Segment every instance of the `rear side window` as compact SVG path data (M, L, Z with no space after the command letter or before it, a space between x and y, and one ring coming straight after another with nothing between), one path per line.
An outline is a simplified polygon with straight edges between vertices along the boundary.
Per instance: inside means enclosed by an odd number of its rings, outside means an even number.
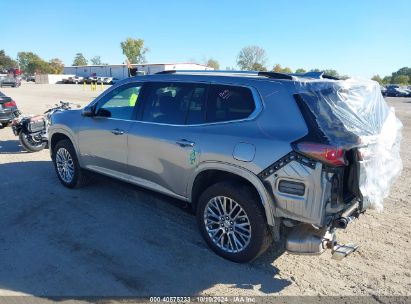
M204 122L204 108L207 85L191 83L173 83L157 82L155 83L148 83L147 86L144 111L142 121L162 123L181 125L186 124L196 124Z
M247 88L243 87L224 85L211 85L209 95L208 94L206 120L208 122L219 122L243 119L249 117L255 109L255 104L251 90Z

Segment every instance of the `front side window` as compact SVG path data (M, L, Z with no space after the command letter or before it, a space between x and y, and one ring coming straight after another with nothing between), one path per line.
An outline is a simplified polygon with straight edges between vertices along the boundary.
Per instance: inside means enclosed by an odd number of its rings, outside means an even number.
M108 93L98 104L96 111L96 116L105 117L128 120L132 119L134 108L138 102L138 98L141 90L142 84L140 83L131 83L133 84L128 84L115 89Z
M189 83L175 83L158 82L147 84L147 89L145 94L146 98L143 114L143 121L159 123L175 124L179 125L188 124L193 124L202 123L204 120L204 107L207 85L203 84Z
M209 95L208 93L206 117L207 122L219 122L243 119L249 117L255 109L255 104L251 90L245 87L232 86L228 85L211 85Z

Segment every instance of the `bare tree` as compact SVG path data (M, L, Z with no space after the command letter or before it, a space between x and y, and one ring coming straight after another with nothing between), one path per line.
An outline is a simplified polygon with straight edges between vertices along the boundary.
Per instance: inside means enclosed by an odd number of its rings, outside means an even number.
M239 54L237 58L237 64L240 68L242 70L266 70L266 69L265 65L267 60L266 55L266 51L262 48L258 46L247 46L242 49Z
M101 56L95 56L91 58L90 61L92 65L102 65Z

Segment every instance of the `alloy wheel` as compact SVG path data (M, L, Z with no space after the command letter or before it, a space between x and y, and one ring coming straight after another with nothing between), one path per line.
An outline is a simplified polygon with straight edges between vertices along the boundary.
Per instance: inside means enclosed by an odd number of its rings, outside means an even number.
M69 183L73 180L74 174L75 172L73 160L68 150L62 147L60 148L59 148L56 154L56 167L59 175L64 182Z
M213 243L226 252L232 253L236 253L240 252L246 248L250 242L251 238L251 225L248 217L244 209L234 200L228 197L221 196L211 198L206 205L204 212L204 222L206 230Z

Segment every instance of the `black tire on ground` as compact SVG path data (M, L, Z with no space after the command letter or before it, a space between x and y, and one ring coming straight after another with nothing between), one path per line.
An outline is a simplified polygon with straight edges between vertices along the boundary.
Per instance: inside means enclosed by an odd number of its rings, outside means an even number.
M30 141L24 132L20 132L19 136L19 140L23 148L28 152L38 152L42 150L46 147L47 143L43 141L35 144L30 142Z
M8 126L8 123L0 123L0 129L4 128Z
M66 187L71 188L79 188L85 185L88 181L88 176L87 171L81 168L79 164L77 156L74 148L70 140L65 139L59 141L55 146L52 152L52 159L53 163L57 176L62 184ZM56 161L56 155L59 149L63 149L67 150L72 160L74 167L74 174L72 180L69 182L65 181L61 176L57 168Z
M267 224L264 210L260 198L256 196L249 186L242 183L232 182L219 182L206 189L202 194L199 199L197 207L197 220L200 231L207 244L214 252L223 257L234 262L241 263L252 261L269 248L272 241L271 233ZM246 213L251 225L251 238L249 243L243 250L236 253L226 251L217 246L213 241L207 232L204 217L205 209L209 201L213 198L218 196L224 196L232 199L240 205Z

